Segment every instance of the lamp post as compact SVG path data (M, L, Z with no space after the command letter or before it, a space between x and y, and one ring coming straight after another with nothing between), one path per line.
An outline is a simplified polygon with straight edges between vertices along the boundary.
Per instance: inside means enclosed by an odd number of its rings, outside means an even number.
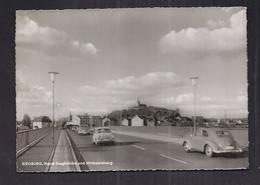
M120 104L120 119L119 126L122 125L122 104Z
M58 122L58 126L57 123L56 121L56 127L60 128L61 124L62 112L61 114L62 104L60 103L56 103L56 116L58 121L58 117L60 121Z
M194 110L193 127L193 134L196 135L196 80L197 80L200 78L196 76L193 77L190 77L191 81L192 81L193 91L193 96Z
M54 109L55 111L54 96L54 88L55 78L57 74L60 74L57 72L47 72L50 74L52 85L52 104L53 108L52 113L52 122L53 120L52 129L52 133L53 147L54 145L54 128L55 118L55 114Z

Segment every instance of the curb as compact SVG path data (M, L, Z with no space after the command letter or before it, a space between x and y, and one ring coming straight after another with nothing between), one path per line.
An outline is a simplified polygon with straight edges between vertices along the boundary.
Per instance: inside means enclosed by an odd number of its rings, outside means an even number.
M53 159L56 149L57 145L60 135L60 132L58 136L57 142L53 148L49 158L48 163L51 163ZM48 165L45 170L45 172L49 172L51 165Z
M70 149L72 153L73 160L76 164L75 163L76 171L79 172L81 171L80 165L79 167L78 161L76 157L75 153L70 140L68 136L68 132L66 130L66 138L68 142Z
M73 148L71 148L74 154L77 161L77 162L81 163L79 162L85 162L85 161L79 150L73 140L68 131L66 130L67 135L69 140L71 144L71 147ZM88 166L86 165L79 165L80 171L88 171L90 170Z

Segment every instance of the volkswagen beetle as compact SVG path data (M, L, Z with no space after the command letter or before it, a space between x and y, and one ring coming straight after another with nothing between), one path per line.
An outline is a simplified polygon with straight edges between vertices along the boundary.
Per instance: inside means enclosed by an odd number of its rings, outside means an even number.
M242 153L243 151L241 147L239 145L235 140L232 135L228 130L220 128L197 128L195 133L190 135L185 138L182 145L185 151L187 152L196 151L203 152L209 157L213 157L215 153L216 154L225 153Z

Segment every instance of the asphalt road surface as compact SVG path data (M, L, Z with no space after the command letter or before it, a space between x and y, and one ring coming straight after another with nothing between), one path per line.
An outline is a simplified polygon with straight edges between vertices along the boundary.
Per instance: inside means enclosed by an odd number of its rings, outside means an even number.
M69 131L70 135L80 152L83 158L87 163L90 170L98 171L117 170L141 170L162 169L183 170L206 169L231 169L248 168L248 154L244 153L236 156L230 155L219 156L212 158L207 158L204 154L195 152L191 153L185 153L181 145L173 143L151 140L129 136L116 134L115 135L116 144L108 146L104 145L98 146L92 144L92 136L81 136L72 131Z

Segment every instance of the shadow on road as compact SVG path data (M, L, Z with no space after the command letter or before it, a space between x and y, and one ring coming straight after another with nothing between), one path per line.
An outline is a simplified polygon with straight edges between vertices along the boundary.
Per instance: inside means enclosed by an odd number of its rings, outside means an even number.
M220 154L219 154L214 157L218 157L231 158L244 158L248 157L248 151L243 151L245 152L234 154L236 153Z
M214 158L247 158L248 156L248 151L245 151L241 153L227 153L217 154L215 153L213 157ZM205 154L202 152L191 152L194 153L201 153L203 155Z
M120 141L116 141L113 143L104 143L97 145L93 144L85 146L78 146L76 147L80 150L95 151L104 151L108 149L108 147L123 146L136 144L138 143L142 143L138 141L124 141L126 142Z
M131 145L139 143L142 143L138 141L124 141L126 142L121 141L117 141L113 143L115 144L113 145L124 145L122 146L127 145Z

